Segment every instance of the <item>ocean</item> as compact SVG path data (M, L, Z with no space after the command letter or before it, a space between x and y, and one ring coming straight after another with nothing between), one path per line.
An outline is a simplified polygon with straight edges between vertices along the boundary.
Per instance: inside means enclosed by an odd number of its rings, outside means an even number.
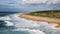
M18 18L18 14L22 14L20 13L0 13L0 34L60 34L60 29L53 29L52 26L58 25L53 23L54 24L48 24L48 22L40 22L29 20L19 17Z

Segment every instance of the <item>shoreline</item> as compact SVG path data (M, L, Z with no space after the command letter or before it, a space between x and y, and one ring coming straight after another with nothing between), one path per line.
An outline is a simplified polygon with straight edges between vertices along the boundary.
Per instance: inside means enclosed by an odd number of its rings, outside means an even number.
M20 19L21 18L24 18L28 20L37 21L42 22L40 21L44 22L48 22L48 24L53 23L59 24L55 26L54 25L53 29L60 29L60 19L56 18L45 17L41 17L35 16L24 14L19 14Z
M32 15L20 14L19 17L24 18L30 20L37 21L41 21L51 23L55 23L60 25L60 19L54 18L44 17L32 16Z

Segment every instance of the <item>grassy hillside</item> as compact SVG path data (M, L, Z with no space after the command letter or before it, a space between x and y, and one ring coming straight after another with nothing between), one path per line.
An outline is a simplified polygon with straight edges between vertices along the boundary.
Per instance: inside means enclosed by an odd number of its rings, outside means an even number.
M30 13L28 14L31 15L35 16L46 17L56 18L60 18L60 10L48 10L44 11L38 11Z

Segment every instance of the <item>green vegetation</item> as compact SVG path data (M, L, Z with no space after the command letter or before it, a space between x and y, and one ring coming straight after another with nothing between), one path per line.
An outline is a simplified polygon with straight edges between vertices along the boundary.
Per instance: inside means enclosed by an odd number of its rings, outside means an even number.
M29 13L29 15L38 16L43 17L47 17L56 18L60 18L60 10L48 10L44 11L40 11Z

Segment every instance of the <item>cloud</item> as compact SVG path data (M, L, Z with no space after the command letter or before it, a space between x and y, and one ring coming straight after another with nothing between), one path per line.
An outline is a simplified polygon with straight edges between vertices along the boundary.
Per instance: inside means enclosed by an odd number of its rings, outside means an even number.
M0 10L5 10L14 11L12 10L16 11L16 9L18 10L25 11L29 11L27 12L31 11L29 12L34 11L44 10L53 9L60 9L60 3L59 5L60 0L0 0ZM25 5L26 4L28 5ZM49 4L50 4L50 5L49 6Z
M0 0L0 5L3 5L6 6L4 5L15 8L20 8L21 4L21 1L23 0Z
M38 4L42 3L51 4L55 4L59 2L60 2L60 0L23 0L23 2L21 3L26 4Z

